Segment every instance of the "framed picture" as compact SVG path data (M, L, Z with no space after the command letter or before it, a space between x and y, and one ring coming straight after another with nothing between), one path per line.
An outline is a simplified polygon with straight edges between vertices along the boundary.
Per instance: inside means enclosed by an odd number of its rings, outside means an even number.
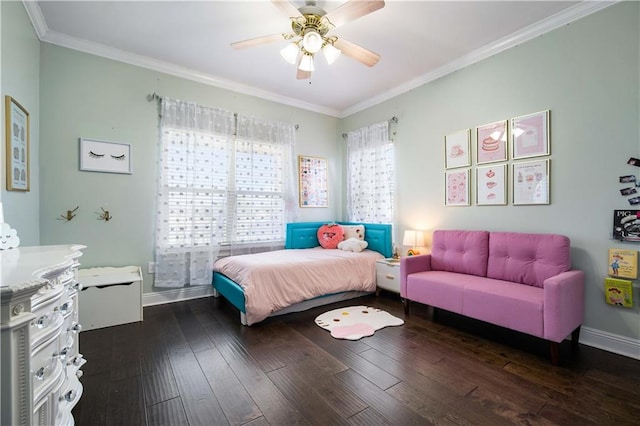
M470 129L459 131L445 136L445 169L448 169L462 167L467 167L471 165L470 146Z
M6 119L5 123L6 135L6 188L10 191L30 191L30 119L28 111L13 98L10 96L5 96L5 111Z
M445 206L470 206L470 169L464 169L466 170L445 171Z
M476 127L476 164L482 164L508 160L507 146L508 132L507 120L504 120Z
M131 163L131 148L130 144L113 142L84 138L80 138L80 170L84 171L113 173L132 174Z
M550 159L536 161L513 163L512 177L513 199L513 205L519 205L550 204L550 181L549 177Z
M487 205L507 205L507 164L500 164L498 165L478 167L476 169L477 174L476 179L476 203L478 206Z
M299 199L300 207L328 207L328 193L327 160L323 158L304 156L298 156L299 180Z
M512 159L518 159L532 157L550 155L550 142L549 125L550 111L547 110L511 119L512 151Z

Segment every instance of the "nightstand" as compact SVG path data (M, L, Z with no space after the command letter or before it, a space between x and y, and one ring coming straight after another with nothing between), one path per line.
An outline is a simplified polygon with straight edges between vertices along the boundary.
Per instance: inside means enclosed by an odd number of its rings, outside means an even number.
M399 294L400 292L400 263L399 259L386 258L386 259L376 260L376 268L377 288L392 291Z

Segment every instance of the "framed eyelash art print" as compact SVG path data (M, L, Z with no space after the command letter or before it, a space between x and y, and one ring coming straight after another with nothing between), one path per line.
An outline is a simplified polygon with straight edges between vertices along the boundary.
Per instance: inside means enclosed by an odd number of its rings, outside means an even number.
M84 171L113 173L132 174L131 163L131 144L98 140L86 138L80 138L80 170Z

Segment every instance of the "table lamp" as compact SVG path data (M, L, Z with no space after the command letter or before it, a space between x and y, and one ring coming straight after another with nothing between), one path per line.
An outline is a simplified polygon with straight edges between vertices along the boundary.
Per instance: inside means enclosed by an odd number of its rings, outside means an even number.
M424 235L422 231L412 230L405 230L403 241L403 246L408 246L411 248L407 251L407 255L410 256L420 254L419 247L424 247Z

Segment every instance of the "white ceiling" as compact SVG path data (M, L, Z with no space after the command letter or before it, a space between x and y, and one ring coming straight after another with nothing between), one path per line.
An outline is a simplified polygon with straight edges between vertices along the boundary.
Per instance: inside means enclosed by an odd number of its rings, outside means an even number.
M344 55L329 67L320 54L315 60L316 69L311 80L296 80L296 67L284 61L278 53L288 42L283 41L240 50L231 49L230 43L251 38L290 31L290 21L270 0L254 1L24 1L28 13L41 40L206 83L342 118L446 74L608 6L612 2L576 1L409 1L387 0L384 8L333 30L328 34L344 38L382 55L379 64L369 68ZM319 1L317 5L329 12L345 1ZM304 1L294 0L295 7L304 6Z

